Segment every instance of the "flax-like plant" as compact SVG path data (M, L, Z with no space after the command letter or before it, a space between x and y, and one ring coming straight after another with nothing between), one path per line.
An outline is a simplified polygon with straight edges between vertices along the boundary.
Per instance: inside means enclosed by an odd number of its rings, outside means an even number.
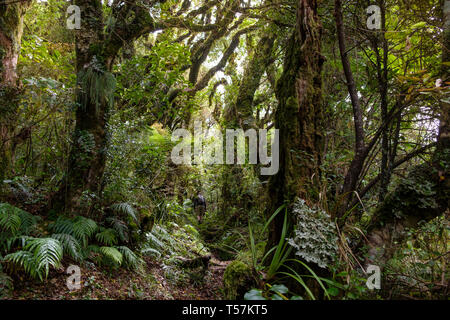
M278 244L266 252L261 262L262 265L266 259L272 254L272 258L266 272L266 279L268 280L273 278L277 273L279 269L284 263L288 258L292 250L292 247L288 246L288 242L286 240L289 224L287 217L287 208L284 204L279 207L269 219L262 230L264 231L267 229L270 223L284 207L285 211L283 226L281 236Z

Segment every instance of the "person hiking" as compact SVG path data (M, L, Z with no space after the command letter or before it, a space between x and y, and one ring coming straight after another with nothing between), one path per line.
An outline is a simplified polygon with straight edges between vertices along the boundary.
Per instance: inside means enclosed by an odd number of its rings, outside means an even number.
M206 201L204 197L201 193L198 193L198 195L194 200L194 210L197 215L198 222L201 223L204 215L206 211Z

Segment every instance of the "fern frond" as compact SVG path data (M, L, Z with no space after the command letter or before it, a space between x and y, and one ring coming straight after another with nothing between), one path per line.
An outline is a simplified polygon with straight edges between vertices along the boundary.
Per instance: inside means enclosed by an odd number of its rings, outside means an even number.
M13 281L11 277L4 273L0 271L0 299L4 298L3 297L8 295L13 289Z
M34 239L33 237L27 236L18 236L14 237L11 237L5 240L4 244L6 251L10 251L12 249L10 248L17 247L24 248L28 242Z
M57 234L66 234L73 235L73 221L67 218L63 217L58 217L58 219L53 223L49 225L49 229L53 232Z
M148 232L146 235L149 246L153 248L160 248L160 249L164 248L164 243L159 240L152 232Z
M20 228L21 223L21 219L18 213L20 209L6 203L1 203L0 206L0 229L4 231L9 232L13 235L17 234Z
M88 245L87 247L83 249L83 256L93 260L96 260L96 254L101 254L100 249L101 248L97 245Z
M110 259L120 266L122 264L123 258L122 253L115 248L113 247L100 247L100 253L105 257Z
M162 256L161 252L153 248L146 248L142 250L141 249L142 254L147 255L151 254L155 254L158 258Z
M76 240L80 241L83 247L86 247L88 242L89 238L93 235L97 228L96 222L90 219L80 216L79 216L74 219L70 219L63 217L59 217L54 223L49 226L49 228L53 233L58 234L67 234L73 236Z
M108 246L116 245L118 242L117 236L118 237L117 233L114 229L108 228L110 229L106 229L101 232L97 233L96 236L97 241L104 244Z
M95 104L96 108L95 109L96 114L97 114L101 105L108 105L112 107L114 100L114 93L116 85L116 81L114 76L112 73L103 71L94 56L89 67L79 72L78 77L79 82L78 83L84 93L80 98L79 102L83 108L90 103ZM83 111L87 111L84 108Z
M83 255L81 246L79 242L79 241L69 234L68 234L62 233L64 234L53 234L52 237L53 238L57 240L62 244L64 253L69 255L70 256L76 261L82 261L83 259Z
M125 222L119 219L113 217L111 218L107 218L106 220L112 227L117 233L121 241L126 242L130 241L129 240L129 231L128 227Z
M118 203L117 204L113 204L110 208L117 214L119 215L123 215L131 217L134 221L134 222L138 224L139 221L137 212L136 211L133 206L128 203Z
M36 225L41 218L39 216L35 216L23 210L18 210L17 213L21 220L20 230L19 230L21 234L29 234L36 226Z
M73 233L72 235L80 241L82 242L83 246L86 246L89 238L94 234L97 228L97 226L96 222L88 218L82 217L83 216L79 216L74 219L73 228Z
M89 245L86 249L87 251L95 253L101 253L100 251L100 247L97 245Z
M123 264L128 268L132 270L134 270L141 269L144 261L133 252L132 250L125 246L119 246L117 248L122 255L123 257Z
M10 234L10 236L14 236L18 234L27 235L36 226L39 217L33 215L21 209L11 205L7 203L0 203L0 229Z
M36 261L32 252L22 250L9 254L4 257L4 261L7 262L13 263L14 265L22 267L24 271L34 278L38 278L42 279L42 275L37 266Z
M33 254L39 275L39 277L42 281L42 271L44 272L45 278L48 276L50 266L57 268L60 264L60 262L63 256L63 249L60 242L58 240L51 238L36 238L29 242L25 247L25 249Z

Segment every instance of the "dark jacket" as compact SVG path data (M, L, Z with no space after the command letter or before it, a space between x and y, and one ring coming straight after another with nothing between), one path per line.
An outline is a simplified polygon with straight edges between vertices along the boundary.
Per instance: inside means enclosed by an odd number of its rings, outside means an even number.
M201 195L200 195L196 197L193 202L194 204L194 209L198 206L203 206L206 210L206 202L205 198Z

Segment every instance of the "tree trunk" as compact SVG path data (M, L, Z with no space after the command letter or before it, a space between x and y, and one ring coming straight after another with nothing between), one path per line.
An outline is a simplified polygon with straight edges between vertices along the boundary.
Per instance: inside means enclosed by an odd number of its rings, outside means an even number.
M246 130L250 128L256 129L253 104L255 94L260 85L261 78L272 60L272 52L276 36L269 30L263 30L262 33L266 33L261 38L257 45L253 58L249 62L244 72L244 74L239 87L239 91L235 103L229 108L224 116L227 126L238 127Z
M275 35L271 33L267 34L268 30L263 30L263 35L257 45L254 55L247 65L239 87L239 91L235 102L226 109L223 119L224 125L227 129L234 129L239 128L244 130L253 129L257 129L254 114L254 97L257 90L259 88L261 79L266 69L271 62L272 58L272 52L275 39ZM230 207L241 209L245 212L249 209L244 206L249 206L248 199L242 199L245 187L241 184L236 184L236 181L243 181L244 174L242 166L236 164L232 166L226 164L222 171L222 204L221 208L223 213L227 212Z
M334 12L336 23L337 34L339 45L339 49L350 98L352 103L355 132L355 146L354 157L350 165L344 180L343 186L340 193L343 199L342 203L337 208L336 212L338 217L342 217L344 214L352 197L352 193L356 188L359 177L363 168L364 162L368 154L369 150L365 144L365 136L363 124L363 114L354 79L345 43L344 22L343 24L342 0L335 0L335 12Z
M29 1L22 1L9 4L0 4L0 104L0 183L11 174L13 166L12 151L12 147L15 137L15 132L19 102L19 95L21 88L17 73L17 63L20 52L21 42L23 31L23 21L25 13L31 2Z
M269 181L269 195L271 199L271 205L267 212L268 216L272 215L276 209L286 202L290 204L298 197L312 203L317 203L319 196L319 192L321 153L323 141L323 118L322 79L321 75L324 59L321 53L321 40L322 28L317 11L317 0L298 0L296 27L289 41L284 62L284 71L277 83L277 96L279 100L279 104L275 114L275 128L280 130L279 135L280 168L277 174L271 177ZM283 224L283 215L279 213L270 225L269 236L266 251L279 243Z
M141 35L154 30L155 26L149 12L145 7L131 3L126 3L121 6L113 6L112 11L115 21L114 26L105 30L102 5L102 1L79 0L74 3L79 6L83 15L81 29L76 31L76 55L77 85L76 96L77 104L75 129L72 140L68 172L52 204L53 208L61 210L63 206L66 211L87 215L91 215L101 196L103 175L106 163L107 139L107 124L110 112L114 102L115 78L111 72L116 55L121 48Z
M112 102L114 90L114 78L110 72L112 64L106 65L106 61L112 60L104 56L103 39L103 15L100 1L76 1L83 14L81 29L76 31L76 60L77 82L76 98L77 104L75 130L73 134L67 175L59 191L56 206L64 205L67 211L83 209L83 214L90 215L92 208L92 200L100 195L101 178L105 169L106 133L106 126L109 108ZM81 197L84 191L86 197Z

